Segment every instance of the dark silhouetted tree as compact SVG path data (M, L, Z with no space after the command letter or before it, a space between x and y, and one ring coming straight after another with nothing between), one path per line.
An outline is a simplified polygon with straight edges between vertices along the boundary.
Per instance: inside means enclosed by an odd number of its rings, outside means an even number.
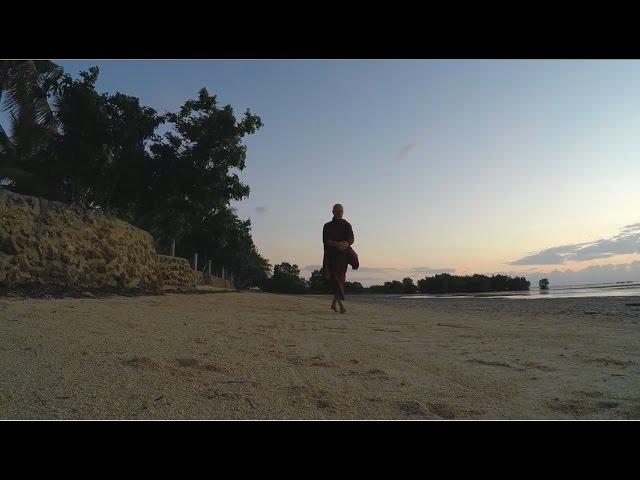
M265 280L262 286L263 290L270 292L295 294L306 293L308 288L305 280L299 277L300 272L298 266L287 262L282 263L274 266L273 276Z
M0 126L0 188L8 188L17 193L44 196L48 195L50 186L42 174L50 171L52 166L49 161L51 154L49 147L56 134L56 123L48 99L56 90L63 69L50 61L44 60L0 60L0 108L9 114L8 130Z
M345 282L345 290L347 294L360 294L365 292L365 289L360 282Z
M421 293L468 293L529 290L530 282L523 277L511 277L504 275L494 275L490 277L483 275L476 274L469 276L457 276L444 273L431 277L427 277L418 281L418 288Z
M197 230L208 216L216 216L226 208L231 200L240 200L249 196L249 187L241 182L235 170L241 171L245 167L246 149L242 142L244 136L255 133L262 125L261 119L247 110L241 119L237 120L230 105L219 107L215 96L211 96L203 87L195 100L189 100L180 108L178 113L168 113L165 118L172 130L165 134L162 140L151 145L150 149L154 159L154 176L140 216L163 249L168 249L172 240L189 242L189 237L204 238Z
M159 251L168 252L172 239L177 241L176 254L189 258L197 251L203 265L211 258L217 268L233 272L238 283L251 285L262 282L269 275L270 263L259 255L251 237L249 220L241 221L230 207L230 201L247 198L250 188L241 182L237 173L245 167L246 147L243 142L245 136L255 133L262 125L261 119L247 110L240 118L236 118L232 106L219 106L216 98L202 88L195 99L187 100L178 112L159 116L154 109L141 105L138 99L121 93L99 94L95 87L100 72L95 66L74 79L51 62L0 61L0 99L10 113L10 126L8 135L0 126L0 186L22 193L75 204L117 216L152 233ZM156 134L157 126L168 122L169 131L161 137ZM54 109L46 101L51 95Z
M312 273L308 283L310 292L315 293L330 293L330 289L329 285L324 276L321 270L314 270Z
M415 294L418 290L417 286L414 283L413 279L407 277L402 280L403 288L403 293L406 294Z
M385 282L384 285L373 285L369 287L369 292L379 294L402 294L404 291L404 284L399 281L395 280L390 282Z

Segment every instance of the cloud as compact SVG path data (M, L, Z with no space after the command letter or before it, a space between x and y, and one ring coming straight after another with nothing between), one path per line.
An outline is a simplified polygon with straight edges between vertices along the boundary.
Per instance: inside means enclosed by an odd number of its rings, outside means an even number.
M301 272L308 272L310 273L314 271L314 270L318 270L322 268L322 265L308 265L300 269Z
M523 276L531 282L531 288L537 288L538 281L542 278L547 278L552 286L575 285L586 284L613 283L623 281L640 281L640 261L634 261L630 263L620 264L594 265L578 270L560 270L556 269L547 273L526 271L528 272L496 272L512 276Z
M416 143L411 143L402 147L397 156L398 160L405 160L411 152L411 151L415 149L417 145Z
M624 226L620 234L615 237L614 238L618 237L622 235L626 235L636 233L640 233L640 223Z
M255 207L255 210L257 214L262 214L266 213L267 209L267 208L266 204L265 206L259 206Z
M356 271L359 272L381 274L396 272L401 272L405 270L388 267L361 267ZM318 269L322 268L322 265L308 265L301 269L301 271L307 271L311 272Z
M624 226L617 235L607 239L602 239L591 242L576 244L572 244L549 248L508 263L511 265L559 265L569 261L577 262L612 257L617 255L632 254L640 253L640 223Z
M427 275L432 275L442 273L451 273L455 272L455 268L443 268L419 267L414 268L408 270L410 272L414 274Z
M388 275L401 275L408 276L423 275L428 275L440 273L450 273L456 270L452 268L442 268L418 267L406 269L390 267L359 267L358 272L373 274Z
M386 273L390 273L396 271L400 271L399 269L388 267L361 267L357 270L360 272L373 273L377 273L381 274Z

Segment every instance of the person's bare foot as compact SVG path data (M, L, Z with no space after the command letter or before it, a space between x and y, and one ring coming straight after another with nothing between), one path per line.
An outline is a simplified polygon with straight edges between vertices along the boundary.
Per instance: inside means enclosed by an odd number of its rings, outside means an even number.
M340 305L340 313L342 314L346 313L346 311L345 307L341 304Z
M334 303L333 305L332 303L331 308L332 310L336 312L338 311Z

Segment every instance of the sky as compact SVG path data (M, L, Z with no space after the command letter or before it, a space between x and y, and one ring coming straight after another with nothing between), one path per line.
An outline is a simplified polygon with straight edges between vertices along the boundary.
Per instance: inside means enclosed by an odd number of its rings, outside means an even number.
M239 177L252 188L249 198L233 204L241 218L251 218L253 238L261 254L275 264L285 261L297 264L306 276L322 262L321 226L330 219L333 203L343 203L346 219L353 225L361 269L348 272L348 279L368 285L409 276L415 280L440 272L522 274L533 282L545 276L554 284L640 280L640 61L542 61L422 60L202 61L192 60L100 61L53 60L73 75L96 64L100 69L98 91L132 94L161 113L176 109L203 86L240 114L247 108L261 117L265 126L247 139L247 165Z

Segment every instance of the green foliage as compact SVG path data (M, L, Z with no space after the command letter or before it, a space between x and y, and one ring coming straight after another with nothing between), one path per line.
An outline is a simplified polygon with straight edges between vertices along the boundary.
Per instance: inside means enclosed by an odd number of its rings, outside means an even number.
M395 281L386 282L382 285L373 285L369 287L369 292L377 294L404 294L404 285L401 281L393 280Z
M365 292L366 290L365 289L360 282L345 282L345 290L347 294L360 294Z
M529 281L522 277L510 277L503 275L488 276L476 274L469 276L457 276L444 273L418 280L417 287L411 278L404 278L401 282L396 280L387 282L382 285L373 285L367 289L369 293L382 294L413 294L418 292L435 294L446 293L470 293L483 292L528 290L530 285Z
M308 282L309 292L317 294L331 294L331 289L329 284L325 279L322 270L314 270ZM358 294L363 293L367 290L358 282L345 282L345 292L348 294Z
M417 292L417 288L412 279L410 278L404 278L401 282L396 280L388 282L386 282L382 285L374 285L368 288L370 293L387 294L411 294Z
M307 293L308 288L305 280L299 276L300 272L298 266L290 264L288 262L284 262L275 266L274 269L273 276L263 281L262 288L268 292L296 294Z
M268 261L259 255L252 239L250 230L251 226L250 220L241 221L229 207L224 207L215 212L208 213L201 219L194 219L189 232L176 246L176 252L178 256L191 257L196 250L199 254L199 263L201 270L211 259L213 266L213 272L219 275L223 266L227 272L233 272L237 287L244 288L260 285L266 279L271 267Z
M62 74L62 69L50 61L12 60L0 60L0 106L2 110L8 112L10 125L7 132L0 124L0 187L31 193L47 191L47 183L42 174L50 169L48 148L55 134L55 120L48 101L49 96L56 90L58 80Z
M87 72L81 72L79 81L67 74L63 76L55 96L56 114L59 130L55 145L54 165L51 182L61 187L56 200L81 205L115 215L126 220L135 222L140 219L136 211L144 201L150 181L155 173L153 167L154 163L146 149L156 140L155 130L163 121L152 108L141 106L137 98L118 93L112 95L98 94L94 87L100 71L95 66Z
M244 137L257 131L263 125L260 119L248 110L237 120L231 105L219 106L216 98L202 88L195 99L187 100L177 113L171 112L161 116L152 108L141 105L138 99L121 93L99 94L95 87L99 74L97 66L74 79L51 62L1 61L0 66L0 100L4 100L10 113L11 127L8 134L0 127L0 184L16 192L79 205L119 217L152 233L159 251L168 252L171 241L176 241L176 254L189 258L197 251L203 266L211 259L218 272L223 267L234 275L239 287L260 284L270 272L269 262L259 255L251 237L251 221L241 221L229 205L232 200L240 200L249 196L249 187L241 182L237 173L245 167L246 148L243 144ZM170 130L161 137L156 134L157 126L167 123ZM46 102L49 97L53 98L54 110Z
M324 277L322 270L314 270L312 273L308 283L310 292L319 294L330 293L330 287L328 283Z
M413 294L417 293L418 289L416 285L414 283L413 279L407 277L402 280L403 288L403 293L406 294Z
M404 292L404 286L398 280L394 280L390 282L384 282L384 285L371 285L369 288L369 293L400 294Z
M539 281L539 287L542 291L543 290L549 289L549 280L545 278Z
M427 277L418 281L418 288L421 293L429 293L433 294L446 293L468 293L529 290L530 282L523 277L511 277L504 275L494 275L490 277L483 275L475 274L471 276L457 276L444 273L431 277Z
M54 120L48 100L49 95L55 91L58 82L63 72L62 68L49 60L0 60L0 105L4 111L9 111L11 116L19 117L24 116L32 117L34 124L50 127L54 126Z

